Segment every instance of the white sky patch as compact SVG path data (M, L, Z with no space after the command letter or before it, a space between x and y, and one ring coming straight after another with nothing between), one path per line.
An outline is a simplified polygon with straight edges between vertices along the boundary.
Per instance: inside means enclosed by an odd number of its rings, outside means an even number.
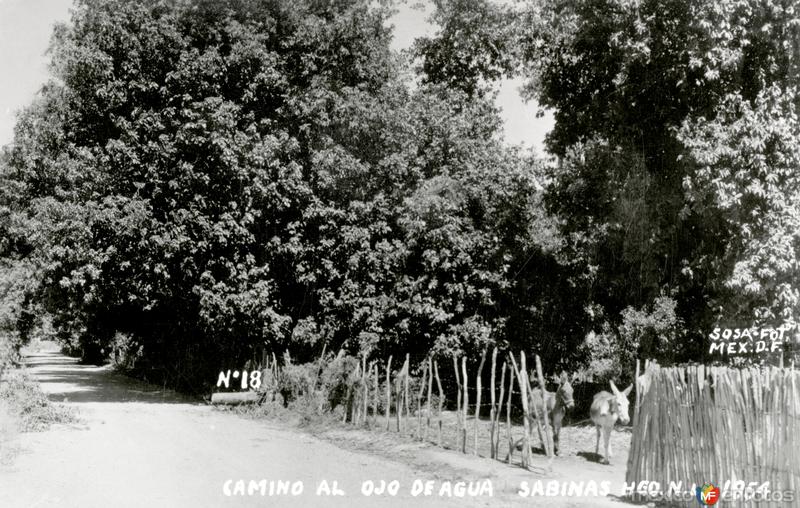
M4 145L12 141L16 113L31 102L48 77L47 64L49 60L45 55L50 41L54 23L68 20L72 0L0 0L0 110L5 112L0 118L0 145Z

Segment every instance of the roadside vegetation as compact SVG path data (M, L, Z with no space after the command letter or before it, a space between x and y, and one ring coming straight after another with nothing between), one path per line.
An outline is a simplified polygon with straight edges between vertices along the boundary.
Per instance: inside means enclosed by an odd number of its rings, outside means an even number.
M14 455L14 449L11 443L16 435L21 432L45 431L51 424L62 423L71 423L77 420L77 412L73 409L50 401L39 386L19 364L19 349L6 337L0 336L0 463L5 463Z
M11 417L18 421L20 431L25 432L46 430L51 424L60 423L70 423L75 421L76 417L75 410L56 403L51 402L39 387L37 383L22 369L15 369L7 374L0 384L0 399Z
M493 346L540 355L547 376L566 370L598 383L630 383L637 357L661 362L709 361L708 333L721 322L745 326L796 324L800 307L800 92L799 14L787 2L768 0L490 2L458 0L435 1L435 32L403 53L392 50L391 2L291 0L181 1L78 0L71 21L56 28L52 41L52 78L18 119L14 141L0 155L0 324L21 345L47 323L67 350L93 363L113 357L128 373L151 382L207 394L222 369L239 368L263 348L305 365L326 349L372 360L412 353L468 357L471 372L483 351ZM525 95L554 112L555 127L547 139L549 157L506 144L494 91L500 78L523 78ZM287 403L310 411L335 401L306 387L311 371L287 364Z

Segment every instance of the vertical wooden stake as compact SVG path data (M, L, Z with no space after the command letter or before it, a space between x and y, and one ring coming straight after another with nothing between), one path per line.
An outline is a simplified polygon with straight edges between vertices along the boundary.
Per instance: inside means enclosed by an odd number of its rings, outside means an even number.
M356 365L356 373L353 379L353 394L352 398L353 410L353 423L357 425L360 421L361 417L360 413L361 411L361 402L360 398L361 394L361 379L363 378L363 374L361 370L361 365L360 363Z
M347 422L349 416L351 423L355 423L356 413L356 404L353 403L354 395L354 385L349 382L348 383L345 401L345 407L343 413L343 417L342 421L343 423ZM358 377L360 368L360 364L357 364L355 371L355 375L348 376L348 381Z
M396 426L396 430L398 433L401 432L401 424L403 403L402 390L402 384L403 368L402 366L396 377L394 383L395 394Z
M552 458L554 454L552 435L550 429L546 407L543 407L543 420L544 432L546 440L546 450L548 457ZM539 355L535 355L535 360L538 378L541 389L543 405L546 398L546 389L544 381L541 363Z
M407 352L406 356L404 372L404 409L405 413L404 428L407 432L409 428L408 420L410 411L409 410L410 403L409 402L409 387L410 365L410 354Z
M358 380L360 379L360 361L354 369L354 373L350 379L354 381L352 385L350 401L351 409L351 423L357 425L359 416L358 412L360 407L359 392L359 384Z
M314 387L318 387L320 379L321 378L324 366L324 359L327 346L327 341L323 346L322 352L318 360L318 367L315 372Z
M495 433L495 420L496 412L495 401L496 403L495 394L495 378L497 349L495 346L493 349L491 364L490 389L490 458L494 459L495 457L494 443Z
M371 364L369 370L367 370L366 355L364 355L362 361L362 376L361 381L363 402L362 411L363 415L362 416L364 425L368 425L368 414L369 392L369 372L371 372Z
M478 455L478 435L480 419L480 407L482 395L482 371L486 356L486 350L482 351L481 359L477 373L476 382L476 404L474 412L474 445L473 454Z
M531 418L535 421L538 435L544 451L547 455L547 446L543 430L542 418L539 416L539 412L537 408L529 408L529 422ZM532 396L534 392L531 384L529 375L526 373L525 377L529 403L530 404ZM541 409L544 410L544 405Z
M514 369L509 369L508 396L506 403L506 430L509 449L509 452L507 456L507 462L510 464L511 457L513 453L514 445L512 433L510 412L511 414L511 402L513 393L514 379ZM503 364L505 366L507 362Z
M390 429L390 422L391 400L391 366L392 358L391 354L387 362L386 371L386 403L385 408L386 430L389 431Z
M495 417L493 441L494 454L494 458L497 458L499 453L500 423L499 425L502 410L505 391L506 362L504 360L501 370L500 389L498 407Z
M528 415L530 415L528 400L528 384L526 362L526 357L524 351L521 352L520 371L518 376L524 413L523 422L524 431L523 440L522 460L524 469L528 467L530 455L530 432Z
M466 365L466 355L462 359L463 390L463 422L461 446L462 453L466 453L467 428L468 410L469 399L468 390L468 375Z
M640 366L640 362L638 358L636 361L636 368L634 382L635 403L634 412L634 419L633 424L636 425L638 417L639 412L641 391L639 386Z
M456 444L453 448L458 448L458 443L461 438L462 400L462 385L461 385L458 360L454 353L453 359L453 363L455 374L457 386L457 409L456 413L457 419L457 425Z
M373 423L376 428L378 425L378 409L380 392L379 385L379 369L378 362L376 359L374 366L374 385L373 406L372 410L373 416Z
M417 396L417 421L418 425L417 430L417 438L422 440L422 398L425 388L426 380L428 372L427 371L428 365L426 361L423 366L422 378L420 382L420 385Z
M426 415L427 420L426 423L425 440L427 441L429 439L429 435L431 422L431 404L432 390L433 372L432 365L433 361L430 355L427 362L428 370L427 402L426 405L427 406Z
M442 419L442 411L444 399L444 395L440 379L438 367L438 361L434 360L434 370L439 394L438 407L438 444L441 448L442 444L442 428L443 424Z

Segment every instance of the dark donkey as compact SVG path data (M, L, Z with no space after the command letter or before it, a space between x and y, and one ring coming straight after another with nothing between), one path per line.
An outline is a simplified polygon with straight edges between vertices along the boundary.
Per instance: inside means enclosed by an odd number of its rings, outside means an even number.
M542 397L542 390L538 387L532 389L529 395L529 410L531 414L527 416L534 425L536 420L543 422L543 407L547 409L548 422L552 425L553 431L553 442L555 455L559 455L559 437L563 419L567 410L574 408L573 392L573 388L569 379L565 373L560 378L560 384L555 392L545 391L545 399L543 404ZM545 450L543 437L539 431L539 436L542 447ZM522 440L516 442L515 448L520 447ZM538 424L536 427L538 432Z

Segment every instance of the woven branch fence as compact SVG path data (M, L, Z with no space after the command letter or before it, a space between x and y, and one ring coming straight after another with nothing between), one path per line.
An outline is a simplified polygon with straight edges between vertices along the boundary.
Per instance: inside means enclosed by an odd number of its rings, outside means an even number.
M647 371L650 379L649 388L637 404L634 416L632 441L627 470L627 482L657 481L663 486L682 481L684 486L709 482L719 486L739 481L764 483L768 481L771 492L790 490L795 492L795 506L799 503L796 488L800 487L800 423L797 418L800 407L800 381L794 368L748 368L708 367L701 366L662 368L651 366ZM725 505L754 506L753 501L728 501Z

